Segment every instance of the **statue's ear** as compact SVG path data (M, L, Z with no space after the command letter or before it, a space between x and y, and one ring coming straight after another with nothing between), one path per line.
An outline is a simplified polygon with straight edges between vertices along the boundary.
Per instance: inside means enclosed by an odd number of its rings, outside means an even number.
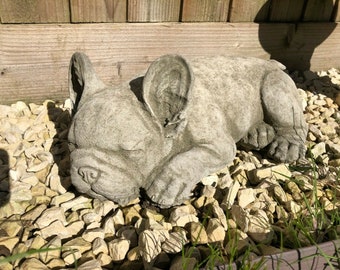
M89 59L84 53L77 52L72 55L70 62L69 69L69 90L70 98L72 102L72 113L74 114L82 101L84 100L105 87L104 83L99 79L97 77L95 73L91 63Z
M150 113L162 127L165 136L170 137L174 136L185 127L186 120L185 113L189 100L190 91L193 78L191 70L185 59L177 55L166 55L161 57L151 64L143 80L143 98Z

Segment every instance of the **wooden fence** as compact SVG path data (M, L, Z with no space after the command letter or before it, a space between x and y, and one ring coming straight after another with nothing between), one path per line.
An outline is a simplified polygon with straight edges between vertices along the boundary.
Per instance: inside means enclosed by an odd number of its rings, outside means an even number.
M197 56L218 54L252 56L267 59L272 58L281 61L291 70L317 70L340 67L340 37L338 0L0 0L0 103L10 103L17 100L40 101L47 99L63 100L68 96L67 83L68 63L73 52L80 51L87 53L92 61L99 76L108 84L117 84L129 79L145 70L151 61L163 54L178 53L189 59Z
M255 21L260 22L304 22L317 21L332 22L339 21L338 0L0 0L1 7L0 11L1 23L65 23L140 22L251 22Z

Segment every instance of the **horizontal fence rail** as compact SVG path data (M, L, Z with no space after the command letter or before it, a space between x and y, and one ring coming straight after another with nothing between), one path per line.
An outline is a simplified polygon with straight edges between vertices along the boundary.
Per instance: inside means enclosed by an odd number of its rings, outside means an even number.
M276 59L286 65L289 70L316 70L327 69L340 66L340 30L337 23L300 23L296 28L294 24L284 23L191 23L168 23L102 23L80 24L6 24L0 25L0 104L14 102L15 100L40 101L47 99L62 100L68 96L68 67L71 56L75 51L82 51L89 56L99 76L109 85L115 85L133 78L144 73L149 64L158 57L165 54L180 54L189 60L198 56L207 56L219 54L257 57L264 59Z
M338 8L339 0L89 0L0 0L0 15L1 23L95 23L105 22L109 23L118 22L336 22L340 20L340 16Z

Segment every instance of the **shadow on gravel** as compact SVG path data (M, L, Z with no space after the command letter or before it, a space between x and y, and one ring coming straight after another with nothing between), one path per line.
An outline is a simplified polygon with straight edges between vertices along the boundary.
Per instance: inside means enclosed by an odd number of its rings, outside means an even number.
M4 149L0 149L0 207L4 205L9 201L10 197L10 193L9 170L9 158L8 153Z
M68 146L68 132L71 119L68 111L66 109L65 111L58 107L52 102L49 102L47 105L49 120L53 122L56 130L56 134L53 138L53 141L51 146L50 151L53 156L54 161L58 169L58 174L60 178L61 189L69 190L71 188L70 171L70 158ZM55 188L58 183L51 183L50 179L50 186L54 185Z

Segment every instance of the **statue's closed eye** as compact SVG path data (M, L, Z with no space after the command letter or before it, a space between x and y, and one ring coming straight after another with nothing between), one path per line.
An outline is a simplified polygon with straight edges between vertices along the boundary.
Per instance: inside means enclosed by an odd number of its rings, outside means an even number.
M78 174L81 176L84 181L91 185L95 183L100 177L101 173L102 172L97 169L95 169L89 166L84 166L78 169Z
M144 150L140 149L136 149L138 150L122 150L123 153L130 159L134 160L138 160L142 158L145 154Z

